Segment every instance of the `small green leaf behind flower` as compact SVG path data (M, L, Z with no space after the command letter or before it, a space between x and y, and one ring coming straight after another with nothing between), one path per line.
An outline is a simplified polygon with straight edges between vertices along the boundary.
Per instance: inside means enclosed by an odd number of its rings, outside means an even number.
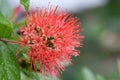
M27 12L29 9L30 4L30 0L20 0L20 4L22 4Z

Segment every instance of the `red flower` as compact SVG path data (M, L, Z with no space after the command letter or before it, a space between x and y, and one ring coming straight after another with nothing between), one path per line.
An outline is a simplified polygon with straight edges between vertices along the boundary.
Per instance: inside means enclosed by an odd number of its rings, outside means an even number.
M41 9L36 11L34 15L33 12L30 12L30 16L27 16L26 19L26 26L21 29L22 38L20 40L22 46L26 46L26 44L29 48L29 50L28 54L31 59L33 64L34 64L34 68L36 68L36 63L37 61L40 65L40 70L42 73L47 72L52 76L57 76L59 73L60 72L64 70L66 65L70 63L71 63L71 57L74 56L78 56L79 51L74 48L79 47L81 47L81 43L83 36L82 37L79 33L81 32L80 27L80 25L77 18L72 17L72 16L65 12L60 12L58 15L57 12L57 7L53 9L49 8L50 9Z

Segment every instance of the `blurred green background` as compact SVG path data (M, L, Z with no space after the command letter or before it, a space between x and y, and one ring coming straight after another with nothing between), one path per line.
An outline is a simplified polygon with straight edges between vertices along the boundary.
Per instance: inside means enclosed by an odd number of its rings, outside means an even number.
M73 64L67 67L65 71L63 73L62 71L61 79L64 80L120 80L120 59L119 61L120 55L120 15L120 0L108 0L108 3L102 6L85 10L81 11L74 12L75 16L79 17L80 19L81 26L83 30L81 34L85 36L84 40L83 41L83 47L78 49L80 49L80 56L78 57L73 57ZM7 0L0 0L0 10L5 14L3 15L9 16L9 15L12 11L13 10L8 11L7 9L6 11Z

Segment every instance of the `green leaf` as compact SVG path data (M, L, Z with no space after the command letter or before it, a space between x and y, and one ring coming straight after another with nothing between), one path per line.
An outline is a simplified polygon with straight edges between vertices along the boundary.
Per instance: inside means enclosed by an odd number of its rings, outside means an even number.
M24 80L60 80L56 77L51 77L50 75L44 76L41 74L39 73L41 72L37 72L26 70L27 69L22 69L21 75L21 79Z
M15 56L18 49L20 46L17 44L7 44L7 46L11 52L12 52Z
M88 68L84 67L82 70L82 77L83 79L81 80L95 80L95 76L94 75Z
M29 79L22 71L21 74L21 80L29 80Z
M0 37L5 38L11 37L10 36L12 32L12 26L10 22L3 16L1 12L0 13Z
M98 74L96 76L96 80L105 80L104 77Z
M120 78L120 59L117 59L118 70L119 76Z
M21 79L24 80L43 80L42 77L42 75L40 73L32 71L30 71L26 69L22 69L22 73L21 71L22 75L21 73Z
M30 0L20 0L20 4L22 4L27 12L29 9L30 4Z
M0 80L20 80L20 72L19 68L18 63L14 54L9 50L7 45L5 43L1 42L0 43Z

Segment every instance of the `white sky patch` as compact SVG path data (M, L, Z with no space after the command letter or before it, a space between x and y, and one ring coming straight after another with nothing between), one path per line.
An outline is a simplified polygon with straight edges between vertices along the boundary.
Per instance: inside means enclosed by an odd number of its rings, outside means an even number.
M66 10L70 11L68 12L73 12L89 9L94 8L105 5L108 1L109 0L30 0L30 9L36 9L36 7L47 7L50 2L50 5L54 6L58 5L59 7L59 9ZM20 1L19 3L20 0L11 0L13 1L9 0L9 3L12 8L20 4Z

